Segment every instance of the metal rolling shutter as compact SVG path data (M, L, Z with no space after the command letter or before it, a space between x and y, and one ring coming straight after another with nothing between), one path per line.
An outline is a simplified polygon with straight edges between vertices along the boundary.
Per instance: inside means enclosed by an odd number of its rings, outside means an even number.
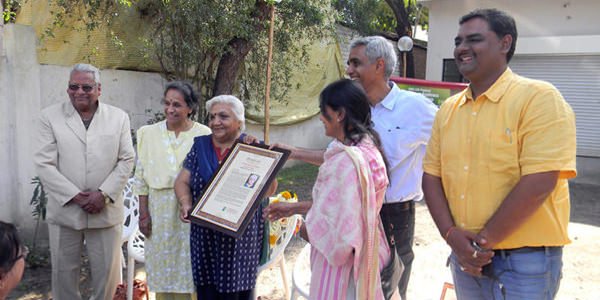
M543 55L539 56L514 56L509 65L515 73L526 77L548 81L558 88L567 102L571 105L576 117L577 137L577 155L583 156L600 157L600 55L580 55L550 56Z

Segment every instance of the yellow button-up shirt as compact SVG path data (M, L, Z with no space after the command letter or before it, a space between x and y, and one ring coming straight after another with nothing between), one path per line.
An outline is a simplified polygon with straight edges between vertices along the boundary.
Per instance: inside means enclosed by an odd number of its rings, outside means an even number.
M558 90L549 83L525 78L517 75L508 68L489 89L473 101L470 87L445 101L436 116L424 161L424 172L441 178L451 213L457 227L476 233L481 230L523 175L551 171L560 171L559 179L553 192L538 210L516 231L494 247L498 250L528 246L557 246L569 243L567 228L569 217L569 193L567 180L576 176L575 162L576 146L574 113L571 108L564 100Z

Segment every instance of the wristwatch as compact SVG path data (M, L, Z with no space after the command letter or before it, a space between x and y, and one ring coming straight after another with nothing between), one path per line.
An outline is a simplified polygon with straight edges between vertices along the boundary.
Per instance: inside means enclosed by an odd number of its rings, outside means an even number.
M105 205L113 201L111 199L108 195L104 191L100 190L100 191L104 197L105 203Z

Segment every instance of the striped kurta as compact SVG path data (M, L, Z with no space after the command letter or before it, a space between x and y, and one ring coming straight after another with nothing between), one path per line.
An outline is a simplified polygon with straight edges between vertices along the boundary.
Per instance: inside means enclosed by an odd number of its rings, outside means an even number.
M307 215L306 220L306 226L311 246L311 269L312 273L310 289L310 299L334 300L339 299L356 299L356 286L361 266L361 252L366 241L368 226L363 220L362 197L362 190L357 171L350 156L344 151L344 145L336 140L325 153L325 161L321 166L313 191L313 205ZM377 221L370 225L379 227L378 237L379 243L377 250L379 260L374 291L375 299L383 299L379 274L381 270L390 260L389 250L381 222L378 216L388 182L384 162L379 152L370 139L365 138L356 146L371 171L371 179L375 193L368 200L368 205L375 216L369 216Z

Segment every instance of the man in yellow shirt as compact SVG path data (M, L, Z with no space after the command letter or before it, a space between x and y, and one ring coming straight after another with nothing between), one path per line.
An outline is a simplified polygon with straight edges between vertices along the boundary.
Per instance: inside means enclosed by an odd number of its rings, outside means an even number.
M460 71L471 83L466 90L446 100L436 116L424 161L423 187L427 204L438 229L453 251L449 259L458 299L553 299L558 289L562 265L562 246L570 242L566 232L569 219L569 195L567 179L575 177L575 122L572 110L555 87L548 83L517 76L507 66L514 52L517 36L514 19L506 13L493 9L478 9L462 17L458 34L455 39L454 57Z

